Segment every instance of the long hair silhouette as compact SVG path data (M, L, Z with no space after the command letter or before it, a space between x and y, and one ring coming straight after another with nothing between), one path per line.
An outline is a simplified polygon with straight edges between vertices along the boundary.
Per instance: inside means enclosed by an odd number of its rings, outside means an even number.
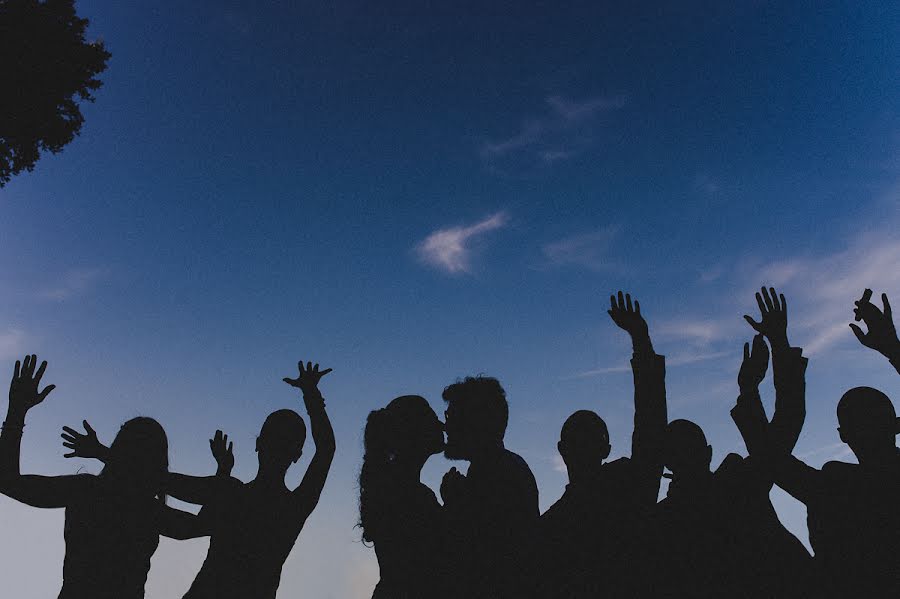
M421 469L429 457L443 450L443 426L425 399L420 396L409 395L396 398L385 407L369 413L364 434L365 452L359 478L359 522L363 540L374 544L381 572L381 578L373 597L400 597L449 596L448 557L446 549L446 528L443 511L433 492L419 481Z

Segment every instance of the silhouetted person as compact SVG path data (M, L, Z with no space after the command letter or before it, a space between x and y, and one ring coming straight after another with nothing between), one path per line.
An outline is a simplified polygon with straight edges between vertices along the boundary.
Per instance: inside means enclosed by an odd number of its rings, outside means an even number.
M151 557L158 546L159 534L180 540L208 534L196 516L166 506L163 488L168 468L168 446L165 432L158 422L147 417L134 418L123 425L108 451L107 462L100 475L45 476L23 475L19 473L19 455L25 416L28 410L44 400L54 386L37 391L46 368L46 361L36 369L37 357L32 355L17 363L10 388L8 413L0 437L0 491L12 498L34 507L65 508L65 533L66 550L60 599L142 599Z
M363 540L374 544L380 571L380 580L373 593L373 599L413 599L429 597L457 597L451 590L450 563L446 517L433 491L420 481L421 470L429 457L442 452L444 448L443 425L424 398L412 395L397 397L385 407L369 413L364 434L365 453L359 479L359 509Z
M856 321L862 320L868 326L868 332L864 333L858 325L850 323L850 326L859 341L865 346L876 350L888 359L900 375L900 342L892 318L892 311L886 294L882 293L883 312L871 303L872 290L865 289L862 298L854 303L857 307L853 309Z
M900 427L893 404L885 393L869 387L854 387L842 396L837 407L838 431L841 439L853 452L859 464L830 461L818 470L791 456L781 461L777 481L779 486L806 505L810 541L815 555L816 575L820 582L820 595L834 597L900 597L900 452L895 443ZM863 343L880 351L889 347L871 342L876 339L891 339L884 329L893 330L887 298L883 296L885 312L879 326L867 304L872 292L866 290L855 311L869 325L869 334L862 336L854 325L854 331Z
M174 497L187 502L203 505L198 518L210 531L210 543L207 558L184 599L231 598L274 599L279 585L282 567L307 519L317 504L335 452L334 434L326 412L324 400L317 387L319 380L332 369L319 371L319 365L299 362L299 378L283 380L302 390L316 451L299 486L291 492L284 481L288 468L300 459L306 436L306 426L300 414L288 409L277 410L266 418L256 442L259 465L256 479L246 484L228 475L233 464L232 451L219 431L211 442L211 448L219 466L217 476L196 477L172 473L167 476L167 490ZM82 450L75 444L77 455L103 458L103 448L87 447Z
M648 547L651 558L642 581L642 593L654 596L681 597L795 597L807 582L809 557L801 543L786 530L778 519L769 497L775 474L772 463L764 456L753 455L745 460L736 454L728 454L714 474L710 469L712 451L701 428L688 420L674 420L668 426L665 442L665 464L673 474L666 498L657 506L654 529L649 538ZM799 427L774 416L771 423L767 422L757 389L767 370L768 352L763 335L773 344L776 396L776 404L803 405L805 361L799 348L790 348L787 339L786 305L782 295L780 303L773 289L770 297L767 290L756 296L763 316L761 324L748 319L760 334L753 339L753 352L745 343L744 358L738 378L741 393L732 414L751 453L770 443L791 449L799 436Z
M616 325L628 332L632 340L635 414L631 457L604 463L611 450L606 422L592 411L580 410L571 415L562 427L558 449L567 468L569 483L562 497L542 515L538 568L541 574L536 597L594 597L627 592L633 572L628 566L632 551L628 549L636 540L643 522L656 504L662 471L662 440L667 424L664 357L654 353L646 322L640 313L640 304L619 291L618 298L611 296L611 308L608 312Z
M537 486L530 468L520 456L506 449L503 441L508 419L508 407L505 391L495 378L478 376L467 378L446 388L442 395L448 405L445 415L447 440L445 457L456 460L468 460L470 464L467 475L463 475L454 468L443 477L441 493L450 524L455 580L460 586L459 597L502 597L519 596L528 570L526 559L535 532L539 514Z

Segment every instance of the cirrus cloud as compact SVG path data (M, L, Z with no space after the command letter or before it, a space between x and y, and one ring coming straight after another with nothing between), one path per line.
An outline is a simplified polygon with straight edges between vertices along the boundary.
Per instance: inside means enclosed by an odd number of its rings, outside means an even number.
M501 211L471 225L451 227L437 230L432 233L416 246L416 252L421 262L450 274L471 273L471 264L474 244L488 233L505 227L509 221L508 215Z

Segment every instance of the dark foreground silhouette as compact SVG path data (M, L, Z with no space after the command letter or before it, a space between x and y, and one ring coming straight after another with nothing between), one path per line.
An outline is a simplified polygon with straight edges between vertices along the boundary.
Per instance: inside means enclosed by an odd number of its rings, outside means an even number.
M444 450L443 425L425 399L419 396L402 396L393 400L384 408L370 412L364 432L365 451L359 479L360 524L364 540L374 544L380 571L380 580L373 594L376 598L454 597L451 557L449 550L448 519L434 492L420 481L421 470L429 457Z
M633 586L632 579L636 573L630 558L637 552L633 547L639 531L656 503L662 471L662 442L667 420L664 358L654 353L647 324L641 314L639 303L620 293L618 299L612 297L609 313L616 325L630 334L634 353L631 361L634 380L634 423L631 457L604 463L611 450L607 425L594 411L580 410L571 415L562 427L558 449L567 469L569 482L563 495L541 518L541 529L538 541L536 570L539 574L536 586L538 596L592 597L623 593Z
M282 567L306 520L318 503L335 451L334 434L325 410L324 400L318 389L318 381L332 369L319 371L319 366L300 362L298 379L283 379L301 390L310 419L316 452L299 486L291 492L283 482L290 466L300 459L306 436L304 420L293 410L278 410L267 417L255 445L260 463L257 478L246 484L229 475L234 462L231 445L219 430L209 443L219 468L215 477L196 477L172 473L166 477L166 489L175 498L203 506L197 518L211 538L207 558L184 599L227 598L274 598L279 585ZM89 424L85 423L89 435L82 436L67 427L67 439L74 455L106 459L108 452L97 440Z
M557 447L570 477L564 495L540 516L536 482L525 460L504 446L510 406L499 380L485 376L468 377L445 388L445 424L421 395L404 395L368 415L359 485L359 520L363 541L373 543L382 577L372 595L377 599L452 598L711 597L900 597L900 420L888 395L869 387L854 387L837 402L838 434L859 463L829 462L817 470L792 454L805 422L807 357L788 341L788 302L772 287L755 294L761 320L744 317L756 334L744 347L736 401L730 413L749 455L730 454L712 471L712 449L699 425L684 419L667 420L664 358L655 353L640 305L627 294L612 295L609 316L631 336L634 385L634 426L630 457L606 462L611 450L606 422L589 408L576 411L564 422ZM274 598L283 564L318 501L335 452L334 436L317 383L328 371L301 362L299 377L284 381L302 390L316 451L301 484L292 491L284 483L288 468L301 457L307 425L294 410L278 410L268 416L257 439L258 475L247 485L231 477L234 449L220 430L209 442L218 467L215 476L197 477L168 472L166 432L154 419L143 417L126 422L107 449L86 420L83 433L64 426L66 457L94 457L106 463L100 475L41 477L19 473L19 454L26 413L50 394L54 385L39 389L47 365L32 355L15 364L7 415L0 437L0 492L34 507L66 508L62 598L140 598L160 534L179 539L210 535L210 551L186 598ZM900 346L886 294L879 310L867 289L855 304L852 332L863 346L876 350L900 373ZM813 557L780 523L768 496L775 484L806 504ZM419 480L426 460L442 451L447 458L469 462L465 475L453 467L443 478L439 498ZM761 402L759 389L771 361L776 405L770 420ZM165 506L166 495L204 506L197 516ZM671 479L666 497L657 503L661 476Z
M209 534L197 516L165 506L164 488L168 467L168 447L166 435L159 423L150 418L134 418L123 425L107 452L107 463L99 475L48 476L22 475L19 470L19 454L26 413L44 400L55 387L51 385L38 392L47 364L43 361L37 369L37 356L33 355L16 364L9 395L9 407L0 438L0 491L12 498L34 507L47 508L65 508L65 536L66 550L60 599L107 598L129 599L142 597L151 557L156 549L161 535L177 539L185 539Z

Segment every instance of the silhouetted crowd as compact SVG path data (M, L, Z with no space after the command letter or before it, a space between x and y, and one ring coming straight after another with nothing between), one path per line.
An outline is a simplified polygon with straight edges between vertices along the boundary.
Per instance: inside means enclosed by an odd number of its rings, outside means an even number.
M846 391L837 403L838 434L859 463L829 462L817 470L792 454L805 421L805 356L788 341L787 302L772 287L755 294L761 319L745 318L756 334L745 346L737 378L739 394L730 414L749 455L730 454L712 471L712 450L701 427L689 420L668 420L664 357L656 353L639 303L621 291L610 298L609 317L631 337L634 390L634 425L630 456L607 462L611 449L606 422L594 411L578 410L563 423L557 448L570 478L564 494L540 515L537 483L525 460L504 446L509 407L504 389L495 377L468 377L444 388L444 423L421 395L400 396L367 416L363 458L359 478L359 525L363 541L373 544L381 572L372 599L508 599L631 597L900 597L900 452L895 444L900 424L889 396L868 386ZM47 365L32 355L16 362L0 442L0 493L34 507L65 508L65 556L60 599L140 599L160 535L176 539L210 536L208 555L184 599L270 599L276 596L283 564L318 501L335 453L335 439L318 382L332 370L300 361L298 377L283 380L301 391L316 452L297 488L285 485L286 470L301 457L307 434L305 419L291 409L276 410L265 419L257 439L258 474L249 484L232 477L233 447L221 430L209 441L218 472L204 477L169 472L167 434L155 419L140 416L124 423L108 448L86 420L83 432L64 426L62 436L69 457L95 458L104 464L99 475L44 476L20 474L19 457L26 413L49 395L55 385L40 388ZM883 310L874 305L868 288L855 304L852 331L864 346L880 352L900 374L900 347L887 296L882 294ZM812 555L780 522L769 498L774 484L805 504ZM444 475L438 497L421 479L422 468L431 455L469 462L465 475L454 467ZM758 391L771 360L776 408L769 419ZM202 506L197 515L167 506L167 496ZM661 477L670 478L667 496L658 502Z

